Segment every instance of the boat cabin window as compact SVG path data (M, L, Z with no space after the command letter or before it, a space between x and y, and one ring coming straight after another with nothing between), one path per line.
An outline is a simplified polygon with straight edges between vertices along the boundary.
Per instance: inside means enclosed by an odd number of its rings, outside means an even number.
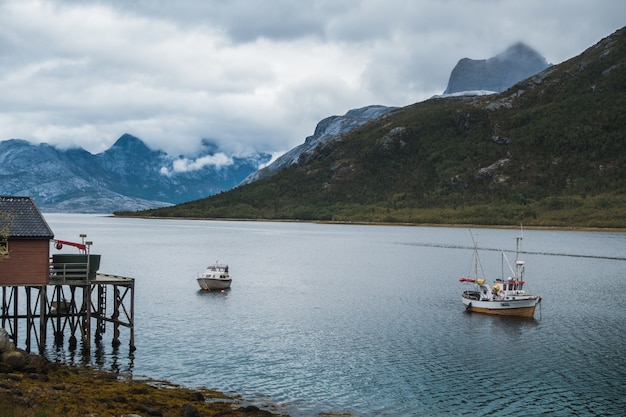
M503 284L503 288L505 291L508 290L522 290L523 285L524 284L519 282L517 283L513 283Z

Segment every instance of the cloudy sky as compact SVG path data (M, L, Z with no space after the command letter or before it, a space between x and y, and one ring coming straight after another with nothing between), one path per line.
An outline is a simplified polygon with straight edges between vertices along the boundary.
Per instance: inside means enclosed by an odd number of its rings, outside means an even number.
M321 119L371 104L405 106L444 92L451 70L460 58L484 59L492 56L521 40L556 64L576 55L626 24L626 2L619 0L184 0L0 0L0 140L17 138L63 146L79 146L95 154L106 149L125 132L139 137L152 147L175 155L196 152L203 137L211 139L228 152L283 152L303 142Z

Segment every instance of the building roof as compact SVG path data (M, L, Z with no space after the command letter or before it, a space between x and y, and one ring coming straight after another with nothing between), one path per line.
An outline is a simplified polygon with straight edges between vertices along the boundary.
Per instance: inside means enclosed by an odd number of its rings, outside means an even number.
M54 234L34 202L31 197L0 196L0 232L5 232L8 225L8 238L43 238L52 239Z

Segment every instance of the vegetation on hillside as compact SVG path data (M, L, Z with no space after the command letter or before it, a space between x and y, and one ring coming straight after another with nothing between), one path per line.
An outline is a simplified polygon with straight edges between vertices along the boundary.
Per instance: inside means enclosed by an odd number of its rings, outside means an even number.
M626 227L626 30L622 29L576 57L516 85L502 94L483 97L435 98L400 109L321 146L294 165L267 178L208 198L171 207L118 215L203 218L288 219L332 221L507 225L519 224L547 226Z

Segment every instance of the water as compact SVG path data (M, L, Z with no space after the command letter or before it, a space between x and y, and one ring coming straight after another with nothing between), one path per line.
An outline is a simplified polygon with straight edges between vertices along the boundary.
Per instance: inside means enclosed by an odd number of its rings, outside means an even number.
M245 398L260 406L278 405L273 409L301 417L331 412L368 416L461 415L526 416L544 414L559 416L623 415L626 405L626 348L623 274L626 266L626 233L610 233L524 230L527 289L544 297L535 321L466 314L460 300L462 286L457 279L472 270L472 241L467 229L289 223L123 219L84 215L46 214L57 239L76 240L81 232L94 242L92 253L102 254L101 272L136 278L135 305L135 354L127 355L127 333L122 328L122 346L117 350L110 347L106 336L94 360L105 367L193 387L208 387ZM499 248L514 250L517 230L478 229L473 232L482 250L482 263L490 277L500 277L502 266ZM225 292L199 292L195 277L207 264L217 261L231 264L232 289ZM76 358L50 348L49 354L71 361Z

